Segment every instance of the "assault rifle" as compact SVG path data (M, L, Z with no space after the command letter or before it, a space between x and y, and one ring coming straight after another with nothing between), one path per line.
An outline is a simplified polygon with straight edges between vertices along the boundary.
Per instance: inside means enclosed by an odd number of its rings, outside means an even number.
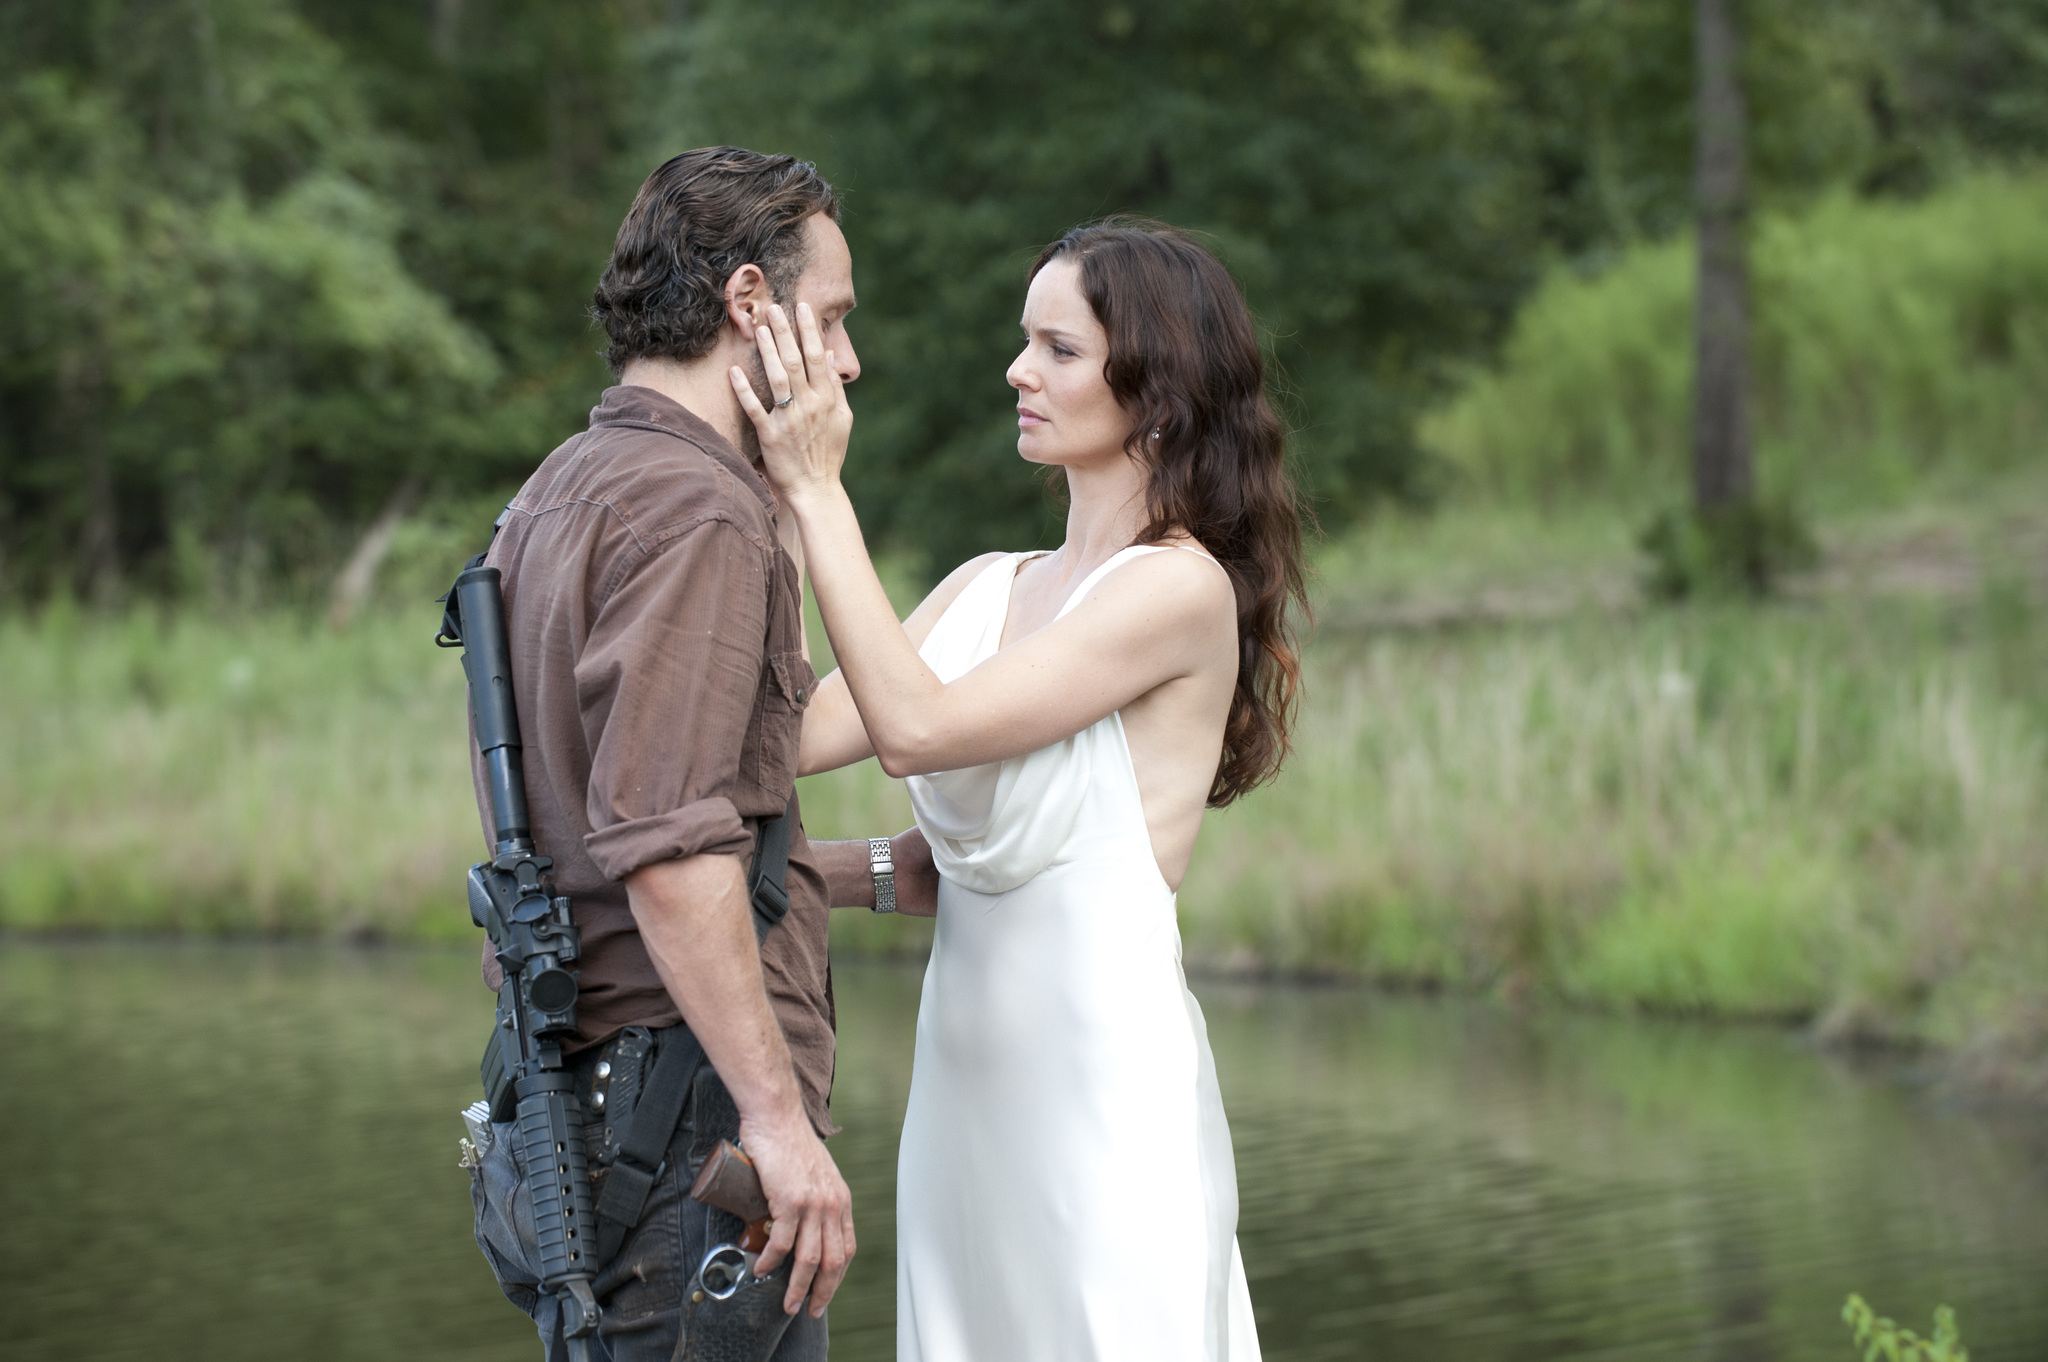
M492 1042L487 1049L482 1074L492 1122L514 1121L539 1250L541 1289L557 1296L570 1362L589 1362L589 1341L601 1320L592 1285L598 1263L598 1239L584 1138L582 1104L562 1060L562 1042L574 1034L579 986L573 965L581 952L568 898L555 895L550 858L536 854L526 798L521 743L504 622L500 570L481 565L481 557L456 578L437 643L462 647L476 740L484 763L493 823L492 858L468 871L468 897L473 920L487 931L503 973Z

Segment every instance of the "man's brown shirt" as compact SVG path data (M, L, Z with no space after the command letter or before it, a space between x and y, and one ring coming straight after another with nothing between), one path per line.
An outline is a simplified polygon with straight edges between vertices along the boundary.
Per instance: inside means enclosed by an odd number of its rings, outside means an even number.
M802 649L799 576L776 539L774 501L763 478L724 438L677 403L650 389L621 386L607 389L586 430L554 451L515 497L486 561L501 571L533 829L539 853L553 858L558 891L570 896L583 938L576 1049L601 1043L626 1025L665 1026L681 1020L641 941L622 880L650 863L708 853L751 856L757 824L782 812L793 796L800 722L816 680ZM798 820L792 836L788 880L790 911L761 949L768 994L787 1039L812 1123L828 1133L834 1019L827 957L827 894ZM488 803L478 762L478 796L488 835Z

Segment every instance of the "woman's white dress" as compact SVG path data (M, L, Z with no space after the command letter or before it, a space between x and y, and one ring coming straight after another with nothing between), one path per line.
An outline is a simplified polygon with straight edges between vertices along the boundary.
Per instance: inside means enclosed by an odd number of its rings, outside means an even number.
M1120 717L1114 713L1073 737L1018 759L908 779L915 812L942 873L935 942L923 986L911 1089L898 1160L898 1358L907 1362L1257 1362L1260 1353L1235 1235L1237 1200L1232 1151L1202 1014L1183 977L1174 898L1155 862ZM940 678L949 682L997 652L1020 555L1007 555L978 575L935 625L921 653ZM1113 556L1073 590L1061 615L1118 566L1163 546L1137 546Z

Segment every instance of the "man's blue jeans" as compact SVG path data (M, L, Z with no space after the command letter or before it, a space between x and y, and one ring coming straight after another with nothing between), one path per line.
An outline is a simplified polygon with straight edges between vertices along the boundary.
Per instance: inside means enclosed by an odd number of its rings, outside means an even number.
M591 1353L596 1362L671 1362L679 1353L685 1294L713 1240L715 1212L686 1196L691 1170L720 1138L735 1138L738 1119L722 1086L707 1065L700 1076L638 1224L592 1285L604 1313ZM538 1291L538 1253L523 1169L519 1167L512 1124L496 1125L493 1140L471 1176L476 1240L507 1298L533 1318L544 1344L546 1362L567 1362L556 1297ZM827 1356L827 1320L812 1318L806 1309L795 1316L773 1356L775 1362L824 1362ZM592 1070L603 1049L586 1052L575 1064L579 1093L590 1092ZM594 1136L602 1122L594 1120L588 1128Z

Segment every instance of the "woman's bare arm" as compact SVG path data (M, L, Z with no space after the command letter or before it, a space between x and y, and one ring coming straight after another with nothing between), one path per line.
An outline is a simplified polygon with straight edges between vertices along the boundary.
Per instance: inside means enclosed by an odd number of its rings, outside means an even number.
M846 766L876 754L842 672L837 669L819 683L803 719L799 756L799 775L809 775ZM921 647L930 630L971 581L1003 554L991 553L973 558L949 574L900 625L894 621L892 609L889 627L905 634L913 648Z
M893 609L870 561L854 510L838 478L852 422L843 387L808 307L799 304L796 330L778 305L758 337L771 388L791 394L772 414L764 407L741 368L730 370L735 394L759 435L764 466L800 529L811 582L865 732L885 770L895 777L974 765L1027 753L1071 735L1167 682L1190 674L1234 643L1234 598L1218 565L1187 552L1150 555L1109 576L1069 614L1010 646L948 686L923 661L907 629L896 627Z
M865 728L885 770L895 777L970 766L1031 752L1079 731L1167 682L1189 675L1232 643L1235 605L1226 576L1212 563L1195 554L1157 554L1132 562L1106 578L1064 617L1003 649L951 684L941 683L903 633L878 628L886 600L870 568L850 503L836 484L791 500L809 550L813 585Z

